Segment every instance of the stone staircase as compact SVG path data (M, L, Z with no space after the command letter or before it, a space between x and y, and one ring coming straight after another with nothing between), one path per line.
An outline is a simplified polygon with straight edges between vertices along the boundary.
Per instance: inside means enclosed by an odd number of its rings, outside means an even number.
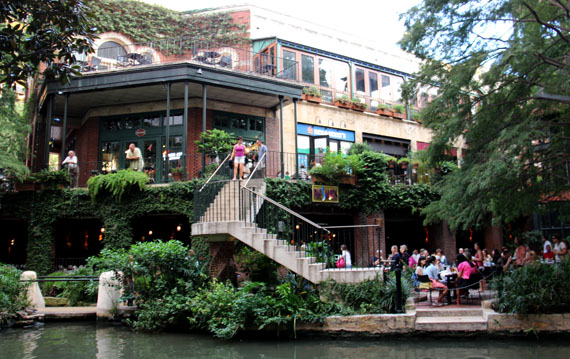
M416 308L416 315L415 328L417 331L432 332L468 332L487 331L487 320L481 307L469 308L449 308L442 307L438 308Z
M192 235L198 235L207 237L212 241L228 241L236 239L244 243L313 283L317 283L325 280L332 279L339 282L353 283L371 279L377 276L382 276L382 270L378 268L326 269L325 263L317 263L315 257L309 257L304 250L299 250L294 246L289 245L283 240L278 240L276 235L267 233L266 229L257 227L253 220L263 203L263 196L256 196L255 200L244 201L240 194L241 188L239 181L231 181L224 185L214 199L209 207L196 223L192 224ZM265 193L265 183L261 180L251 180L248 187L260 194ZM245 208L239 207L241 202Z

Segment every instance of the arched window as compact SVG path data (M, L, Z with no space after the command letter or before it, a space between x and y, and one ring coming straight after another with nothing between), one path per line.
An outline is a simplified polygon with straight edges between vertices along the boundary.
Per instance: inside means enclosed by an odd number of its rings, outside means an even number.
M103 58L117 60L119 56L126 56L127 52L126 51L121 44L113 41L106 41L99 46L97 50L97 56Z

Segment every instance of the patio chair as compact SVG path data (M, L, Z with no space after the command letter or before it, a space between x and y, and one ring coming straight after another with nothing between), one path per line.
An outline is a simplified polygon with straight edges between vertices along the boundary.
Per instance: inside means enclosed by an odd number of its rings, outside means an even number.
M428 275L417 275L417 279L419 283L418 288L420 292L428 292L429 294L429 298L430 304L433 303L432 294L431 296L432 291L434 291L438 292L442 290L441 288L434 288Z

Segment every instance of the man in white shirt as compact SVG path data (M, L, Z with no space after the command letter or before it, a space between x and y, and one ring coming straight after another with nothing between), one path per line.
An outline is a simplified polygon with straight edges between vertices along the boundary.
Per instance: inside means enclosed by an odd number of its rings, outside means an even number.
M136 147L134 143L129 144L129 149L125 151L126 159L127 160L129 165L128 168L137 171L142 171L144 166L144 162L143 157L141 151L138 147Z
M555 254L555 258L556 262L560 262L562 259L566 258L568 254L568 250L565 242L560 240L559 235L555 234L551 236L554 243L554 248L553 253Z
M73 188L77 187L78 183L78 159L74 151L70 150L67 157L66 157L62 163L62 167L63 166L67 169L68 173L71 178L71 184L72 188Z
M546 253L547 251L547 247L553 248L552 243L548 240L544 234L543 234L541 239L543 243L543 253Z

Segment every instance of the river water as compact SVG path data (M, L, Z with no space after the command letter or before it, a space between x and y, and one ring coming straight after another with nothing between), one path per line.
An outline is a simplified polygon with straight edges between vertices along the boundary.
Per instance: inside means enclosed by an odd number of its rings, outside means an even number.
M319 337L308 337L305 333L302 339L292 340L282 340L258 338L252 339L221 341L206 335L162 333L158 334L136 333L125 327L104 325L91 323L49 323L44 326L32 329L15 329L0 331L0 359L58 359L77 358L114 359L123 358L127 359L144 358L154 359L173 358L221 358L226 359L267 358L331 358L384 359L388 358L409 359L433 358L438 359L455 359L514 358L518 359L541 358L553 359L562 358L570 358L570 343L567 339L553 340L538 340L532 336L522 339L462 338L446 339L414 337L400 338L371 338L363 339L349 338L335 339Z

